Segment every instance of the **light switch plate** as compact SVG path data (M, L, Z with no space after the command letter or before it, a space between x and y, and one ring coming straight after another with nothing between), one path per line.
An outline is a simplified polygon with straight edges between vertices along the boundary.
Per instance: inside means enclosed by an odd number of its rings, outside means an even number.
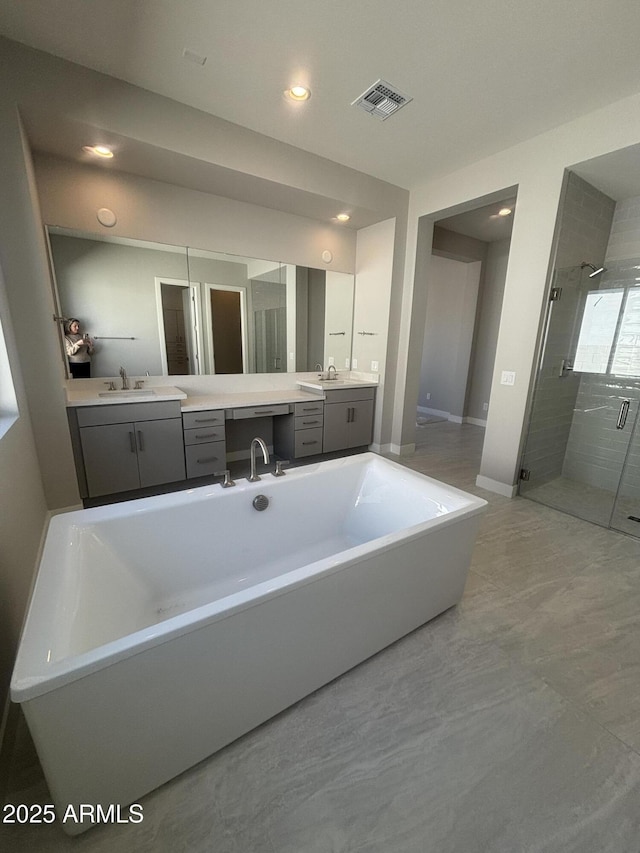
M501 378L501 384L511 386L515 385L515 379L516 375L515 371L502 371Z
M379 369L379 365L378 361L371 361L371 369L373 372L377 372Z

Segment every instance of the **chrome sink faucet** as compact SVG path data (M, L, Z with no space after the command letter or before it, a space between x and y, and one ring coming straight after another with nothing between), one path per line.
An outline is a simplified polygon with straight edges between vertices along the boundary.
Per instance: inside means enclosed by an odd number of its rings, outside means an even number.
M249 482L255 482L261 479L256 472L256 448L260 446L265 464L269 464L269 453L266 445L263 439L259 437L257 437L252 440L250 448L251 468L251 473L249 478L247 478Z
M123 366L121 366L119 372L122 379L122 390L129 390L129 384L127 375L126 371Z
M335 366L336 365L330 364L327 369L327 380L333 380L337 379L337 370ZM332 372L333 370L333 374L332 376Z

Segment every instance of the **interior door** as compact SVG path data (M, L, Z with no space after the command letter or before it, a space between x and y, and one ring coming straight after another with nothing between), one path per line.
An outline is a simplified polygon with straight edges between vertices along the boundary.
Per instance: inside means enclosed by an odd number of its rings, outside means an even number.
M182 300L185 334L185 340L189 369L189 373L193 375L200 375L202 372L200 364L200 359L198 343L198 314L196 297L198 290L192 285L187 288L182 289Z
M210 298L211 326L215 367L215 374L239 374L244 372L241 293L236 290L229 290L218 288L211 288L209 292Z

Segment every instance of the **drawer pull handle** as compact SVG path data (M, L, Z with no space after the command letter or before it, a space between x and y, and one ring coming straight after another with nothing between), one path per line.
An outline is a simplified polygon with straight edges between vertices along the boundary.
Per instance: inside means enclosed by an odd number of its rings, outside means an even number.
M217 422L221 419L218 417L211 417L209 418L195 418L194 421L196 423Z
M273 409L255 409L253 410L255 414L269 414L273 413Z
M304 406L303 411L310 412L314 412L318 411L319 407L315 406L311 406L313 407L305 407Z
M130 444L130 448L131 452L135 454L136 453L136 449L135 438L134 432L130 431L129 434Z
M199 464L205 464L214 462L218 460L218 456L211 456L213 457L199 458L195 460Z
M302 442L303 447L304 446L309 445L313 445L319 443L318 440L314 440L310 441Z
M215 438L219 434L215 433L210 433L208 434L200 434L202 435L196 434L195 437L196 439Z
M144 446L143 435L142 431L138 430L137 432L138 440L138 446L140 451L143 452L144 450Z
M303 425L309 425L321 423L317 420L312 420L310 421L303 421Z

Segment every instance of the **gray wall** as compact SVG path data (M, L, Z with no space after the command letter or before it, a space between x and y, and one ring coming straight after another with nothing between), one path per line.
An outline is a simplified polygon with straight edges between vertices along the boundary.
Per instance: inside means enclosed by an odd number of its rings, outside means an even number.
M531 471L530 488L561 475L563 468L579 387L579 376L571 373L559 377L562 360L571 357L574 333L574 319L587 273L579 269L581 262L586 261L598 265L604 261L615 205L614 201L570 171L566 177L564 198L561 202L558 218L557 246L553 286L562 288L562 299L552 304L547 337L541 365L537 376L526 446L522 464Z
M489 243L481 277L476 326L472 351L469 384L465 409L465 416L477 420L486 420L488 411L483 408L485 403L490 404L491 387L499 330L510 245L510 239Z
M431 261L431 272L427 301L427 313L422 361L420 392L418 400L419 406L446 414L452 419L461 421L464 410L477 301L481 262L467 263L434 255Z
M45 257L42 233L34 204L35 199L30 160L14 106L5 89L0 86L0 157L3 163L2 200L0 207L0 320L17 401L18 417L0 440L0 473L2 484L0 491L0 744L3 736L8 704L8 687L46 519L46 498L41 476L41 466L48 463L38 455L32 427L34 420L38 423L40 437L44 442L50 422L47 409L52 396L62 396L63 373L55 338L51 333L53 304L50 293L44 292L37 303L27 283L43 279L47 272L42 264ZM39 384L41 374L51 361L58 364L55 387L45 389L41 399L32 401L27 398L26 388L29 383ZM60 460L59 477L73 477L70 454ZM43 327L49 331L49 339L41 341L39 331ZM12 168L18 162L22 168Z
M510 245L509 239L489 243L436 226L433 230L433 252L439 256L468 263L474 261L482 261L474 330L464 406L462 411L456 413L473 420L484 422L488 416L483 404L490 402L491 387ZM425 399L428 381L423 360L418 406L439 409L440 407ZM427 303L427 316L430 307Z

